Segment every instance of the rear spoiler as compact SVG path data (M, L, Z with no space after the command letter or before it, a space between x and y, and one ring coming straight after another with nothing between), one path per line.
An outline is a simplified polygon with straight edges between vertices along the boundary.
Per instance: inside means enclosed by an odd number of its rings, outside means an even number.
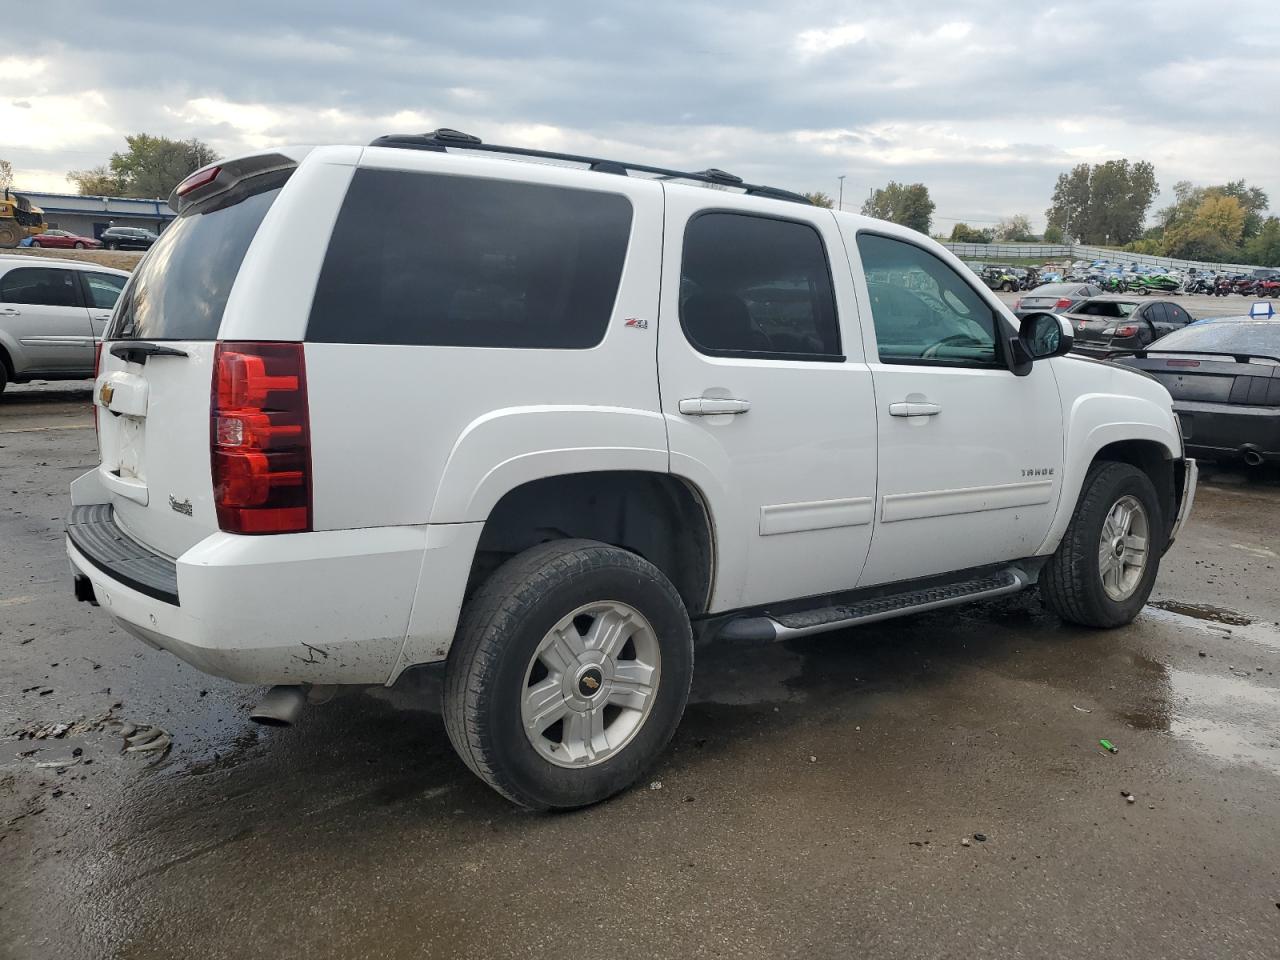
M297 166L298 160L280 153L268 153L215 162L195 171L178 184L168 198L168 206L178 214L191 206L229 191L242 181L250 177L281 171L291 170Z
M1168 350L1137 349L1139 350L1122 350L1111 353L1110 357L1132 356L1141 359L1147 359L1151 354L1220 357L1231 357L1236 363L1247 363L1254 359L1269 360L1280 365L1280 358L1260 354L1238 353L1226 351Z

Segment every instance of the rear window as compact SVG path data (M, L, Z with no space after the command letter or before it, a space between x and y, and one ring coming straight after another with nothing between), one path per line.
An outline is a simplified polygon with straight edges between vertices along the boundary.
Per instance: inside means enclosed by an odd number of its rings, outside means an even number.
M583 349L602 341L616 300L630 233L633 207L622 195L543 185L434 174L363 169L356 172L337 221L316 290L308 330L308 340L326 342L451 346Z
M215 340L230 291L249 245L291 171L280 171L246 180L228 192L183 211L155 242L126 287L106 339L191 340Z
M1254 354L1280 358L1280 321L1260 321L1226 322L1217 321L1192 324L1169 334L1150 345L1151 349Z

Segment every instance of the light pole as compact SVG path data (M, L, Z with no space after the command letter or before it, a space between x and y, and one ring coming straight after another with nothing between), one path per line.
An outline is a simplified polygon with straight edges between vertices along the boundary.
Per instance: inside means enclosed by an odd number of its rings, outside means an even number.
M839 175L838 177L839 185L837 210L843 210L843 182L846 176L847 175Z

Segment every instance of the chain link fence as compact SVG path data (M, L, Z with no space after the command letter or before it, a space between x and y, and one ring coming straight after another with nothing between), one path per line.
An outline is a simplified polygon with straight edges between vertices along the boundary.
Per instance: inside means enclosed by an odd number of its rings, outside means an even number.
M1059 260L1102 260L1124 264L1136 263L1185 273L1194 268L1198 272L1250 273L1262 268L1256 265L1197 261L1141 254L1082 244L998 243L983 244L942 242L944 246L959 258L995 261L1020 259Z

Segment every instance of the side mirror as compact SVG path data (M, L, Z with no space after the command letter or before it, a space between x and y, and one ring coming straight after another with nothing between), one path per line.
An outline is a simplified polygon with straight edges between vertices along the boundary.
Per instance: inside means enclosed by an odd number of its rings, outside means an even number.
M1018 376L1025 376L1030 373L1033 362L1067 354L1073 348L1074 334L1070 321L1058 314L1043 312L1026 315L1021 322L1019 335L1009 339L1009 361L1011 371Z

